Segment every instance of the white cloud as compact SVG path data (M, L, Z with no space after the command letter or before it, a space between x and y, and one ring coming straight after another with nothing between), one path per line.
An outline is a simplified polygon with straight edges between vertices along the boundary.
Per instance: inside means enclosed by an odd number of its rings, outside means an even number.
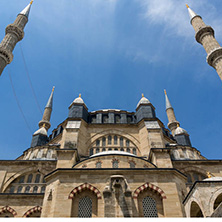
M138 0L144 9L143 18L148 20L149 23L158 24L163 24L167 30L169 34L176 34L180 36L186 37L194 34L190 26L188 13L185 4L191 2L192 8L197 12L202 13L202 16L208 18L207 21L210 23L207 25L213 25L218 34L222 32L221 24L222 20L221 15L220 17L216 17L219 13L214 5L208 0L195 1L187 0L188 1L182 0L181 1L175 0Z

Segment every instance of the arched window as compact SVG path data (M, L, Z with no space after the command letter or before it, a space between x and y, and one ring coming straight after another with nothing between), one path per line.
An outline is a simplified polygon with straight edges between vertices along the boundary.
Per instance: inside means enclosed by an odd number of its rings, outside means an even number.
M22 186L19 186L17 190L17 193L21 193L22 191Z
M93 148L91 148L90 151L90 156L93 155Z
M99 153L100 149L98 148L96 148L96 153Z
M112 148L108 148L108 151L112 151Z
M32 181L33 175L31 173L28 177L27 183L31 183Z
M148 196L144 198L143 197L142 203L143 207L143 211L144 217L158 217L156 205L156 203L154 199Z
M137 155L137 153L136 148L133 148L133 154L136 155Z
M222 194L220 194L216 199L214 203L214 210L219 206L222 201Z
M130 153L130 148L127 148L127 152Z
M124 151L124 148L119 149L122 151Z
M9 192L10 193L14 193L15 187L13 186L11 186Z
M41 188L41 193L45 193L45 186L44 186L42 187Z
M112 163L112 167L114 168L118 168L118 160L113 160Z
M120 137L120 146L123 147L123 137Z
M108 123L108 115L103 115L103 123Z
M92 217L92 202L91 198L90 198L87 196L84 197L79 200L78 211L78 217L83 218L87 218Z
M188 183L192 183L192 179L190 174L187 174L187 181Z
M25 193L29 193L30 189L30 186L27 186L25 189Z
M108 145L111 145L112 141L112 137L110 136L108 136Z
M114 136L114 145L117 145L118 143L118 137L116 136Z
M102 148L102 152L105 152L106 150L106 148Z
M24 183L24 180L25 176L21 176L23 177L20 177L19 182L20 183Z
M41 175L39 174L37 174L35 179L35 183L39 183L40 181L40 179Z
M97 162L96 164L96 168L101 168L101 164L103 164L101 162Z
M130 141L128 140L126 140L126 147L129 147L130 143Z
M96 140L96 146L100 146L100 140Z
M102 146L106 146L106 138L104 136L102 139Z
M38 189L38 186L35 186L33 189L33 193L37 193Z
M114 148L115 151L118 151L118 148Z
M121 119L120 115L116 115L115 117L115 121L117 124L120 123L120 119Z

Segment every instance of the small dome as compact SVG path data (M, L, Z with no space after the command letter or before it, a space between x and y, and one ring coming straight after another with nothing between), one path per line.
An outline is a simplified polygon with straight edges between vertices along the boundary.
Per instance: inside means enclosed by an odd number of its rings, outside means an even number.
M40 134L43 135L47 136L47 130L43 127L42 127L36 131L33 135L33 136L36 135Z
M137 105L138 108L140 106L138 105L145 104L150 104L150 101L145 97L144 96L142 93L142 98L140 100Z
M188 135L187 131L184 129L178 126L175 131L174 133L175 135L186 134Z
M80 96L76 98L73 102L73 103L84 104L84 102L82 98L81 99L81 94L78 95Z

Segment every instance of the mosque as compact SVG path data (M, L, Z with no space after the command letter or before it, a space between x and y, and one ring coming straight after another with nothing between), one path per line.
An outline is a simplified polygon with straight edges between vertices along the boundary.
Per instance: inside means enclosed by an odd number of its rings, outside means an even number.
M143 94L138 104L135 103L135 112L112 109L100 110L90 112L81 95L70 104L67 118L62 122L48 135L53 105L53 89L46 105L42 119L39 123L39 128L33 135L30 147L20 156L15 160L0 160L0 217L117 217L222 217L222 160L209 160L201 155L200 151L192 146L189 133L180 126L180 122L176 119L175 112L165 90L166 111L168 122L167 128L156 115L155 108L149 100ZM214 37L214 30L205 24L200 16L195 13L188 7L191 23L196 33L196 39L206 50L208 63L216 69L218 74L222 79L222 49ZM14 23L7 26L5 36L0 45L0 74L13 59L13 50L17 42L22 40L32 3L32 1L17 17Z

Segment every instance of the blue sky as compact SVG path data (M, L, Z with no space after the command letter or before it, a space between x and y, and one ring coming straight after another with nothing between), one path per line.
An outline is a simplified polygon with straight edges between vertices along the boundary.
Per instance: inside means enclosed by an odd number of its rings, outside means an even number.
M202 16L206 24L211 25L215 30L217 39L222 45L222 16L221 12L222 4L221 0L203 0L199 1L189 0L89 0L38 0L33 3L28 23L25 29L25 37L16 47L14 51L14 60L4 71L0 79L0 124L0 159L15 159L30 146L32 135L38 128L38 124L42 116L35 102L25 71L24 63L22 59L20 45L23 51L30 75L40 106L43 111L53 86L55 85L55 91L53 111L51 121L52 126L48 133L68 117L68 105L81 93L84 100L90 111L108 108L113 108L134 111L142 93L149 99L156 109L157 116L167 127L167 119L165 111L164 89L166 89L177 118L183 128L187 130L190 135L192 145L198 149L204 156L210 159L222 159L222 132L220 128L222 124L221 112L222 108L222 83L215 70L206 63L206 53L202 46L195 41L193 28L190 23L185 3L188 3L193 10ZM0 0L0 39L3 39L5 27L14 21L17 15L29 2L25 0ZM16 93L31 130L30 132L23 119L16 102L9 79L8 70L11 74Z

